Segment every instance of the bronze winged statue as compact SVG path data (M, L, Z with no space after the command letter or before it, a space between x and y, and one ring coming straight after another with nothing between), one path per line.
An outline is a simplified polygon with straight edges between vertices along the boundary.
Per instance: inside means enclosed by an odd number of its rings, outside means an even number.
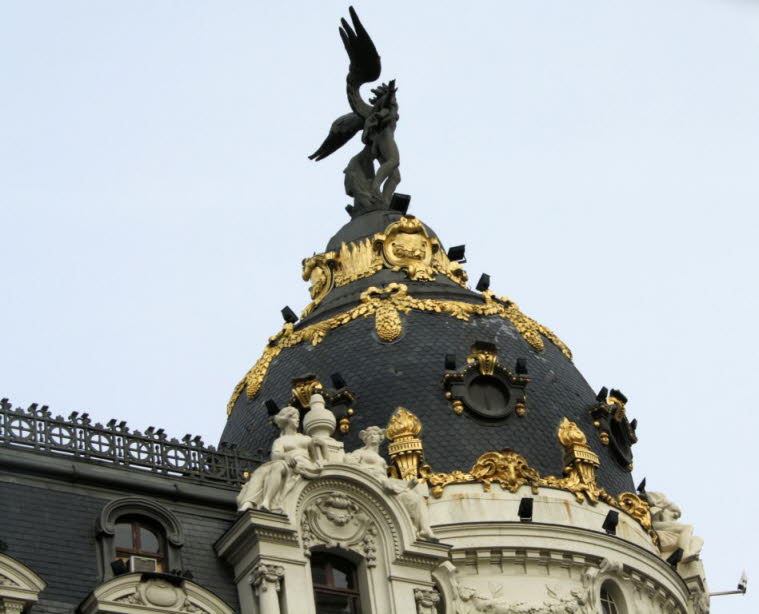
M350 6L349 11L353 26L352 28L345 19L341 19L340 35L350 60L347 82L347 96L352 112L340 117L332 124L329 134L321 145L309 158L318 161L327 157L345 144L361 130L364 149L351 159L344 171L346 194L354 199L353 208L348 211L354 216L373 210L388 209L395 190L401 180L399 169L399 153L394 134L399 117L395 81L383 83L371 91L373 96L367 102L362 99L360 92L361 85L375 81L379 78L381 71L381 61L374 44L359 19L354 9ZM375 159L379 165L375 171Z

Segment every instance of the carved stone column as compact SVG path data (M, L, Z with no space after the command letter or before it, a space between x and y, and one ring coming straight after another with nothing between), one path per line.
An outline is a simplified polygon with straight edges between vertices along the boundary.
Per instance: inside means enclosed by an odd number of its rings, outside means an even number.
M417 614L437 614L436 605L440 600L440 596L436 590L432 590L414 589L414 596L417 606Z
M284 569L282 566L260 563L254 569L251 576L251 581L256 595L259 601L259 610L260 614L281 614L279 603L279 593L281 586L281 581L284 575Z

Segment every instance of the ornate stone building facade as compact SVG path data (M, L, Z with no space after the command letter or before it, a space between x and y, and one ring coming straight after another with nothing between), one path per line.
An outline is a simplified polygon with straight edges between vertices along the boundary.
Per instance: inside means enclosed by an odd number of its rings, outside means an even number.
M299 318L287 309L285 326L264 345L263 353L233 391L220 447L207 446L198 438L170 439L161 429L132 433L124 423L93 424L88 415L53 416L47 407L14 408L4 399L0 408L0 492L2 523L0 550L0 612L122 614L183 612L209 614L477 614L703 614L708 612L708 592L700 558L701 540L679 521L680 510L662 494L635 487L631 475L637 422L628 418L628 399L618 390L593 391L573 364L571 351L552 331L525 315L511 299L494 295L485 276L470 290L461 247L446 251L434 231L408 212L409 198L394 191L400 180L394 130L398 118L394 80L375 89L369 103L360 98L359 86L380 77L379 55L352 9L352 26L344 21L341 33L350 58L348 97L352 112L338 119L314 159L325 158L361 131L364 148L346 167L346 191L354 200L350 221L329 240L323 252L303 260L303 279L309 282L311 299Z

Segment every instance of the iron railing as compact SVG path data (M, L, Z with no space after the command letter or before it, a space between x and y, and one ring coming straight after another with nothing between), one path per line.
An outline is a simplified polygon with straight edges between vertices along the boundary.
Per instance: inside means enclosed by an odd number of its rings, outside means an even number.
M66 456L80 460L110 464L126 468L185 478L208 483L238 486L245 481L244 473L253 471L262 462L262 458L240 454L234 445L221 444L219 449L205 445L199 436L186 435L180 440L168 438L163 429L148 428L145 432L131 431L123 421L110 420L105 426L99 423L93 424L87 413L73 412L66 420L61 416L53 417L47 406L31 405L28 409L14 408L6 398L0 401L0 446L19 448L56 456Z

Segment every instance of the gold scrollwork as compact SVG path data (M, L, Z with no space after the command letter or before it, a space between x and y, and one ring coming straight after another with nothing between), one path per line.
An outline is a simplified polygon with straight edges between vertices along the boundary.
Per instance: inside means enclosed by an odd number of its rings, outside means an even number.
M311 283L310 291L312 302L303 313L303 317L309 315L313 310L333 288L345 285L372 275L384 268L406 272L409 278L418 281L430 281L435 279L436 274L442 274L461 286L466 288L467 274L458 262L451 261L436 238L430 237L422 223L414 216L406 216L389 225L383 232L349 244L343 243L338 252L329 252L304 259L302 277Z
M302 277L304 281L310 281L309 293L312 301L303 311L301 317L307 317L313 310L326 296L333 288L335 284L335 278L333 269L334 257L334 253L328 253L313 256L303 260L303 266Z
M484 491L489 491L492 483L496 482L505 490L514 493L523 485L528 484L536 495L541 481L539 473L534 469L530 467L526 459L512 450L506 449L499 452L489 452L480 456L467 474L457 470L450 474L429 473L424 476L431 488L432 495L438 498L442 495L444 487L451 483L482 482Z
M402 333L402 323L399 312L407 313L412 310L424 312L445 314L467 322L472 316L499 316L510 321L530 345L540 352L545 346L541 334L553 342L568 359L572 357L569 348L548 329L521 313L515 303L503 299L499 300L486 293L483 297L485 303L469 303L461 301L416 298L408 295L408 287L404 284L389 284L384 288L370 287L360 295L360 304L348 311L319 322L297 329L290 323L286 323L278 334L271 338L261 357L236 387L227 407L228 416L241 392L245 390L249 398L255 397L272 362L283 350L307 342L318 346L328 333L360 317L377 316L380 308L384 310L374 328L382 340L394 340ZM390 315L390 309L394 311L394 315Z
M438 241L433 242L418 219L412 216L407 216L389 225L383 234L377 236L377 243L381 245L382 251L385 261L389 267L396 271L405 270L410 279L420 281L430 281L435 279L435 272L432 265L433 253L441 250Z
M389 225L384 232L375 236L375 243L382 253L386 266L396 271L405 270L409 278L418 281L433 281L438 273L446 276L464 288L469 277L459 263L450 261L437 238L430 237L422 223L416 217L408 215Z

